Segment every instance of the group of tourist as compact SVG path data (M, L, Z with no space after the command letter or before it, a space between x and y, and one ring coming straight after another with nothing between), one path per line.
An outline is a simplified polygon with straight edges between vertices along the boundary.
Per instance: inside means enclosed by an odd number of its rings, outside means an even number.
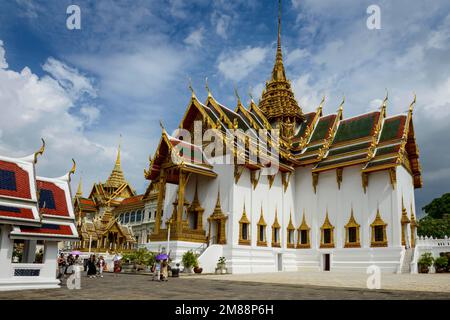
M72 254L68 254L66 258L64 254L65 253L61 253L57 260L58 270L58 274L57 279L61 279L75 272L74 267L77 266L82 266L83 262L79 256L80 255L77 255L73 256Z
M87 263L87 276L90 278L94 278L98 277L103 278L103 273L107 268L106 263L103 256L99 256L98 260L94 254L91 254L89 259Z
M90 278L94 278L98 277L103 278L103 272L107 270L107 265L105 260L103 256L95 257L97 255L91 254L89 258L85 261L78 255L74 256L71 252L67 256L61 252L57 260L58 270L58 274L57 278L61 280L66 278L75 272L75 266L79 266L81 269L84 265L84 270L87 271L87 276ZM113 270L116 275L121 272L121 262L120 257L116 254L113 259L114 264L114 268Z

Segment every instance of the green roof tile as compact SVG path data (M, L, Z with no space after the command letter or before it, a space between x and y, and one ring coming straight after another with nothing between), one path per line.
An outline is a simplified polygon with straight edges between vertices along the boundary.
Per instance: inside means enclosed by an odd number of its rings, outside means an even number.
M381 113L377 111L357 117L346 120L341 121L338 128L334 139L333 144L362 138L372 136L376 127L380 114Z

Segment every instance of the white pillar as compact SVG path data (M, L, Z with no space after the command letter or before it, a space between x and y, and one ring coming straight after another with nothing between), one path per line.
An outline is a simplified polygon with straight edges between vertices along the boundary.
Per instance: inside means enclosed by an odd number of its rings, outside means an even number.
M9 238L10 226L8 225L2 225L0 228L0 278L9 278L10 276L11 265L12 253L12 242Z

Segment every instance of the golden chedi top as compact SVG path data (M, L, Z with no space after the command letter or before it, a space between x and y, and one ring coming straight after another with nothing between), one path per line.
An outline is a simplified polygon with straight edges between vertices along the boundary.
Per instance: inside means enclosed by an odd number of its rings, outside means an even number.
M276 59L275 64L273 68L271 81L266 82L266 87L263 92L262 97L259 103L259 108L272 125L274 127L280 127L282 136L286 138L291 138L299 124L304 121L304 116L302 111L294 97L290 82L287 80L284 67L282 54L281 41L281 2L280 0L278 23L278 37Z
M121 166L120 149L120 144L118 148L118 149L116 162L111 174L107 180L105 184L106 187L110 187L117 188L126 183L127 183L124 176Z

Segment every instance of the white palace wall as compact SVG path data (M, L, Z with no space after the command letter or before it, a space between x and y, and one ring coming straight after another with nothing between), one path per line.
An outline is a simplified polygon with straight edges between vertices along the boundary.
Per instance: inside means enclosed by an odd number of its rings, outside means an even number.
M336 171L332 170L320 173L316 193L313 188L311 167L297 168L292 175L286 193L283 189L281 173L277 174L271 188L267 176L261 175L255 189L253 188L249 170L245 168L237 184L235 182L233 165L215 165L214 170L219 176L215 179L191 176L186 189L186 198L189 203L193 200L197 180L199 201L204 209L203 226L207 233L209 226L207 219L212 213L216 204L219 185L222 212L228 216L226 227L227 244L223 246L223 254L227 260L227 267L233 273L275 272L280 270L291 271L311 269L319 270L323 269L323 254L329 253L331 270L347 269L364 272L369 265L376 264L385 272L396 272L399 268L402 253L404 249L401 245L401 229L402 195L409 218L411 213L411 202L414 209L414 192L412 178L403 167L396 168L397 183L392 188L389 171L374 172L369 175L369 183L365 193L362 185L361 166L357 165L344 168L340 188L338 186ZM287 228L291 213L293 224L297 230L302 221L303 211L307 223L310 228L311 249L295 249L287 248ZM378 210L387 227L386 232L388 247L371 247L371 224L375 219ZM345 226L349 220L352 208L356 222L360 225L360 248L345 248ZM321 227L324 222L327 210L330 222L334 227L334 248L320 248ZM244 205L250 223L251 245L239 245L239 221L242 216ZM177 186L167 184L162 227L173 212L173 203L176 198ZM261 213L261 205L266 225L266 233L267 247L257 246L257 226ZM280 248L271 247L273 226L276 210L280 226ZM200 244L174 243L169 246L176 250L176 260L181 260L181 256L188 248L195 249ZM296 229L294 242L297 243L298 233ZM407 238L410 239L409 227Z

